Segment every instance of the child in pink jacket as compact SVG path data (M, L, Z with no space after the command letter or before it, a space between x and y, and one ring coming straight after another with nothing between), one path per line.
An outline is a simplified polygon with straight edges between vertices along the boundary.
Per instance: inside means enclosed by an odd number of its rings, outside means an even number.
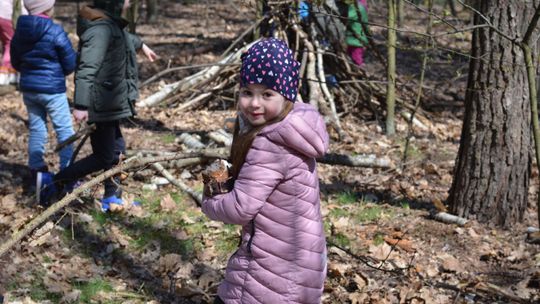
M299 63L294 60L291 50L281 40L270 38L255 43L242 57L242 65L240 77L239 111L231 154L233 187L230 192L212 197L205 195L201 209L209 218L231 224L242 225L241 244L228 263L224 280L220 286L215 303L320 303L326 272L326 244L320 208L319 183L316 166L316 158L324 155L327 150L329 140L324 121L316 109L308 104L296 102L299 74ZM209 185L204 188L207 195Z
M1 59L0 64L0 85L6 85L10 83L17 83L17 72L13 68L11 64L10 57L10 44L14 33L12 17L13 11L13 4L14 0L0 0L0 42L2 46L3 50ZM21 1L21 13L26 15L26 9L25 11Z

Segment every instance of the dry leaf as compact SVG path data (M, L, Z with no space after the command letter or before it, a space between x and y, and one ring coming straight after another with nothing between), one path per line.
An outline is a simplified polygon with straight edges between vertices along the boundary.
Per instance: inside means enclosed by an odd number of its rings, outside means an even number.
M378 246L372 245L369 248L369 252L373 258L374 258L380 261L387 259L392 250L391 246L390 246L386 243L382 243L382 244Z
M0 208L2 208L2 213L6 214L10 214L16 211L17 209L17 205L16 201L15 196L14 194L11 194L4 196L0 202Z
M395 239L388 236L384 236L384 241L388 243L390 245L395 246L404 250L408 252L415 252L416 250L413 245L411 241L406 239Z
M174 211L177 209L177 205L176 203L169 194L166 194L161 200L160 204L161 210L167 212Z

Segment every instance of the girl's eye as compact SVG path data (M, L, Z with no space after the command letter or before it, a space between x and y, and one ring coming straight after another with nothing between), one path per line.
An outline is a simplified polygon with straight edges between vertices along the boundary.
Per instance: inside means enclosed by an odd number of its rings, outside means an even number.
M241 95L247 96L251 96L252 92L251 94L251 91L247 90L243 90L239 93L241 93Z
M269 98L273 96L273 94L269 92L264 92L263 95L265 98Z

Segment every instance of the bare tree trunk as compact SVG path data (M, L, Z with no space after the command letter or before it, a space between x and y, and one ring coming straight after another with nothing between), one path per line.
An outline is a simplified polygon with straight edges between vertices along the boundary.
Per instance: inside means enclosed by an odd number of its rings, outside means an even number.
M155 23L157 21L158 9L157 0L145 0L147 1L146 14L147 22L151 23Z
M490 28L481 28L474 31L467 89L465 102L466 106L460 146L457 158L453 182L448 201L451 212L463 217L475 217L481 222L488 222L507 227L523 219L527 204L529 182L531 171L531 110L528 102L529 94L523 54L518 44L514 43ZM509 37L522 37L536 5L532 2L493 0L478 0L476 9L487 18L500 32ZM482 17L476 14L474 20L476 24L484 24Z
M134 34L135 32L136 34L136 23L138 19L139 15L138 13L139 5L139 1L141 0L130 0L132 1L128 11L127 18L129 22L129 32Z
M388 63L387 74L388 80L386 102L387 106L386 129L386 135L393 135L395 132L395 95L396 73L396 51L395 49L397 40L395 26L396 28L396 0L388 0L388 40L387 44L388 52Z

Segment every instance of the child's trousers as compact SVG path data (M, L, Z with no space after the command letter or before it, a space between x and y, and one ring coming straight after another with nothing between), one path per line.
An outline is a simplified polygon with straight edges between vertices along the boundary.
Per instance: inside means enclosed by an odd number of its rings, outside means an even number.
M113 121L111 122L96 122L96 128L90 135L91 144L93 153L86 157L80 160L75 162L54 176L54 181L60 185L64 185L75 181L91 173L101 170L107 170L118 164L120 154L125 152L125 142L119 126L119 121ZM105 189L104 198L117 194L119 188L118 182L108 178L104 183Z
M27 109L29 121L28 163L31 170L38 170L47 166L44 160L45 146L48 140L47 115L49 115L57 137L57 141L60 143L66 140L74 134L70 112L67 98L65 93L51 94L41 93L23 92L23 99ZM68 167L73 151L72 145L68 145L59 151L60 163L60 168Z
M12 21L4 18L0 18L0 41L3 47L3 54L2 58L1 65L2 66L10 68L12 67L10 63L10 46L11 42L14 32L12 25Z

